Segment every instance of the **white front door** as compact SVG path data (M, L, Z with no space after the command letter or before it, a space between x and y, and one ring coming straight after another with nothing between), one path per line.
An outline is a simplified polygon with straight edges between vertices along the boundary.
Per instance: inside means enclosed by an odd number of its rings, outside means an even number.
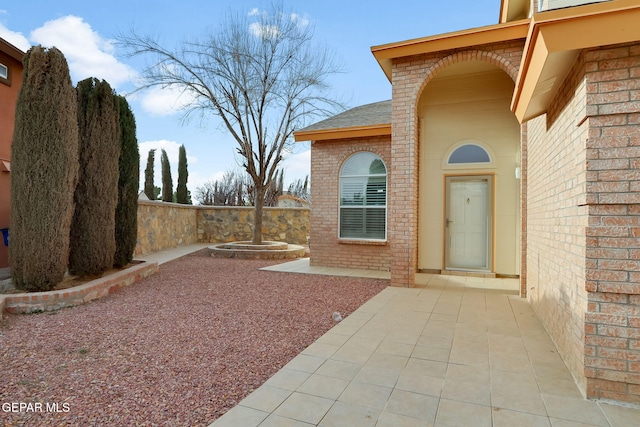
M491 236L491 177L487 176L473 177L446 177L446 190L445 257L446 268L453 269L490 270Z

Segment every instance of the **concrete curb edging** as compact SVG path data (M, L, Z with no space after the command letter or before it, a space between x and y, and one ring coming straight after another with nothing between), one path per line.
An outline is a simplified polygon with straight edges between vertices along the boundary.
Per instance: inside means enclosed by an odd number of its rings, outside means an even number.
M77 306L114 293L119 289L139 281L157 272L159 263L142 261L138 264L105 277L99 278L76 287L57 291L10 294L0 296L0 321L4 311L14 314L24 314L47 311L54 311L66 307Z

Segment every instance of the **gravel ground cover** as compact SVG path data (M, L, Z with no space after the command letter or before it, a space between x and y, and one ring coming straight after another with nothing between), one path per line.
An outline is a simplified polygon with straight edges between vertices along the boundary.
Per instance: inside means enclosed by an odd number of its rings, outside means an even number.
M269 261L214 259L201 251L162 265L158 273L109 297L81 306L35 315L7 315L0 328L0 426L206 426L244 398L333 325L332 312L348 315L386 286L387 281L379 280L258 271L260 267L275 264Z

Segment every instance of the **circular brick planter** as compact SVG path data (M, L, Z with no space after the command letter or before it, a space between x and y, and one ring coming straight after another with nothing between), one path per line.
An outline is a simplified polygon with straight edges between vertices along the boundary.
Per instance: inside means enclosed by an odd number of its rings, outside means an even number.
M281 242L265 241L260 245L254 245L247 241L236 242L220 244L209 247L211 257L226 258L253 259L274 260L294 259L305 256L305 249L303 246L290 244Z

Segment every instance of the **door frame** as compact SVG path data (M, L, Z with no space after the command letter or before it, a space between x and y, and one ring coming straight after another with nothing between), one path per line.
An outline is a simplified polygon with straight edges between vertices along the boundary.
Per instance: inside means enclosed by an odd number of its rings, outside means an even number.
M442 239L442 271L458 271L481 272L495 272L495 238L496 234L495 193L496 184L495 173L475 173L443 174L443 219L442 228L443 232ZM486 179L488 180L488 197L487 204L490 230L488 230L488 243L487 254L489 258L487 269L481 269L449 268L447 265L447 236L448 232L447 228L448 190L447 182L449 178Z

